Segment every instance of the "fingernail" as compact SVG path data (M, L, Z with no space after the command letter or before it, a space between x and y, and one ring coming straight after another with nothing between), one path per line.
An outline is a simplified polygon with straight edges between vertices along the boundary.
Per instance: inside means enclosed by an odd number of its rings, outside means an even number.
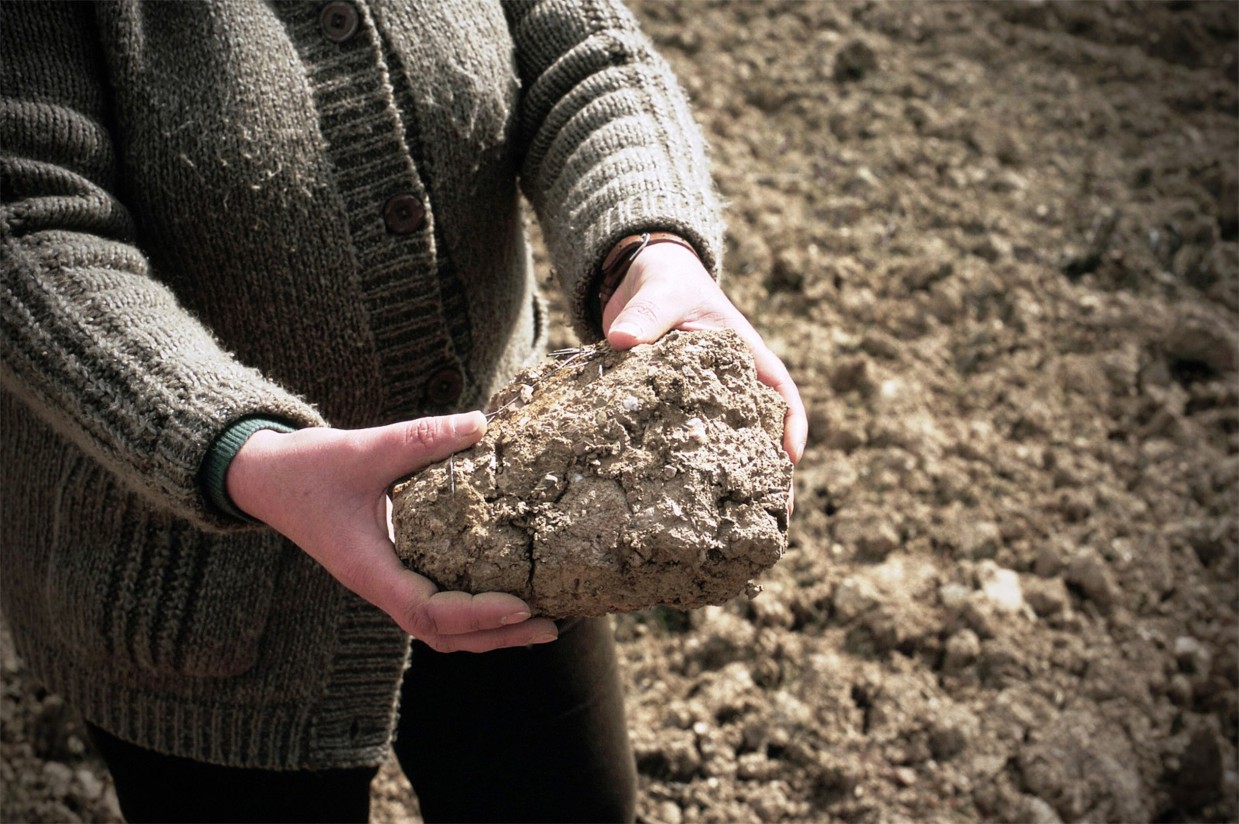
M484 429L486 425L486 418L480 413L470 413L459 418L456 423L455 429L458 436L467 436L472 435Z
M551 642L557 640L557 634L553 633L544 633L533 637L530 642L532 644L542 644Z
M528 611L519 611L507 615L501 618L500 623L503 625L510 625L520 623L530 618L532 614Z
M641 335L641 330L633 324L625 322L616 324L611 327L611 335L616 333L628 335L634 339L640 339Z

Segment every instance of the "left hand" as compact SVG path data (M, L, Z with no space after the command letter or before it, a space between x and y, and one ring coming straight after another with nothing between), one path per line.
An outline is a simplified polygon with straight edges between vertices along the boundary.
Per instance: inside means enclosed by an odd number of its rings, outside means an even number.
M602 326L607 341L619 351L643 343L652 343L671 329L694 330L730 328L736 331L748 344L753 354L758 378L781 394L788 406L784 421L784 447L794 464L800 461L805 448L808 427L806 411L797 388L785 365L766 345L761 336L727 297L694 254L676 244L665 243L645 247L632 263L626 275L603 309Z

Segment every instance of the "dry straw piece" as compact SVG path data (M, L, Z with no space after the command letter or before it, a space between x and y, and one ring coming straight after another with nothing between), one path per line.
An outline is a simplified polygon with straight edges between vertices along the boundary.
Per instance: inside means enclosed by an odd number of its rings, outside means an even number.
M449 590L510 592L526 600L536 614L563 617L625 612L663 604L685 609L720 603L754 588L753 578L776 563L785 551L792 464L781 446L785 405L780 396L757 380L751 355L741 338L732 331L672 332L655 343L620 353L604 343L553 353L550 359L523 372L492 400L491 424L481 442L397 485L393 492L396 549L406 564Z

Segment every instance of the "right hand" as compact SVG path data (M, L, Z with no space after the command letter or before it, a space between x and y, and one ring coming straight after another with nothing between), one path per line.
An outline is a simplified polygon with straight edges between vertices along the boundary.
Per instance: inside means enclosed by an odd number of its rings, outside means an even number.
M392 483L479 441L487 424L479 411L356 430L312 428L286 433L260 429L245 442L230 464L225 482L228 495L237 507L283 534L319 563L342 584L391 616L405 631L439 652L464 651L478 652L551 641L558 635L555 624L546 618L530 619L530 609L520 598L504 593L441 592L431 580L406 568L396 554L389 528L388 489Z

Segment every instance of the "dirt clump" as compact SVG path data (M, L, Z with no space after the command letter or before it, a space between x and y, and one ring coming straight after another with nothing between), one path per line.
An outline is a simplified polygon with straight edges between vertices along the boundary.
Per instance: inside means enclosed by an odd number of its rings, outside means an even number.
M407 564L449 590L510 592L526 600L536 613L554 617L599 615L665 605L686 609L722 603L755 586L751 580L779 560L786 548L791 463L781 447L785 403L757 380L752 358L742 339L732 331L672 332L657 342L622 352L603 344L571 349L524 371L492 400L494 416L483 441L397 486L393 494L396 549Z
M692 2L634 0L636 14L690 95L709 141L729 226L722 284L796 379L811 423L784 557L761 577L763 594L690 611L662 606L614 617L640 783L636 817L644 824L804 822L1237 822L1239 810L1239 4L1224 2ZM0 720L0 819L116 821L95 797L50 762L93 771L98 760L31 745L35 731L63 721L21 668L7 670ZM408 792L390 767L374 784L375 823L409 820ZM574 346L560 303L550 324L552 346ZM547 255L537 249L548 300L557 294Z

